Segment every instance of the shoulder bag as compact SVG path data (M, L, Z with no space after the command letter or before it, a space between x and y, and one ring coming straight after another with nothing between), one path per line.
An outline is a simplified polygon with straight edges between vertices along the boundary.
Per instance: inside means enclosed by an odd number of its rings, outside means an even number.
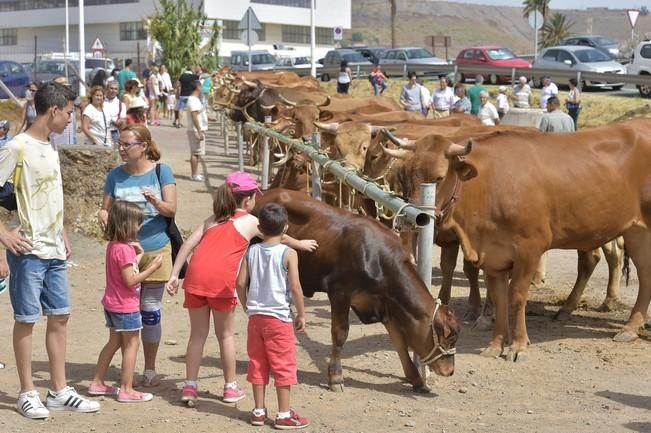
M170 240L172 252L172 258L173 262L175 261L179 251L184 241L181 233L176 223L174 218L164 217L167 224L166 228L166 232ZM179 279L183 279L185 276L188 264L186 260L181 269L179 273ZM162 184L160 178L160 165L161 164L157 163L155 168L158 181L161 188L161 196L162 194Z

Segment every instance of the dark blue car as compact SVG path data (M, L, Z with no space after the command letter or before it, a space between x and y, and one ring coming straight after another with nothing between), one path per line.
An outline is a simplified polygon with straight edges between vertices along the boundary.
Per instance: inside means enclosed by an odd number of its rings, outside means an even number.
M2 81L16 97L24 98L26 89L30 82L30 78L21 64L11 61L4 61L0 60L0 81ZM6 99L10 97L0 87L0 99Z

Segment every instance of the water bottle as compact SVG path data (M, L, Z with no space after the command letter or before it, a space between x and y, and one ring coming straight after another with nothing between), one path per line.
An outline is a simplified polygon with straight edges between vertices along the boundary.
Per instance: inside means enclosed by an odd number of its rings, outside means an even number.
M1 294L5 291L7 287L6 283L6 279L2 278L0 278L0 294Z

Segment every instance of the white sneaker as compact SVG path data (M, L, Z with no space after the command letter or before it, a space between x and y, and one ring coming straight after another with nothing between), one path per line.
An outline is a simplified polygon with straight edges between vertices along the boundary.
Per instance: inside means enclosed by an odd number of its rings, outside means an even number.
M26 418L35 419L44 419L49 417L49 411L43 404L37 390L32 390L20 394L17 403L17 411Z
M73 387L68 386L56 394L50 390L48 390L47 400L46 404L48 409L58 411L70 411L86 413L97 412L100 408L100 404L95 401L87 399L79 395Z
M203 182L205 179L203 175L199 174L191 177L191 180L194 181L199 182Z

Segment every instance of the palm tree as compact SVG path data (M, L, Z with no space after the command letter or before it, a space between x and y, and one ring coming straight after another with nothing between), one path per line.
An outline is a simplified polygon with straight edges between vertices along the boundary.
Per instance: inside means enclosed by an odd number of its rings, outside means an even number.
M391 29L391 45L394 49L397 45L395 27L395 21L397 10L397 0L390 0L391 8L390 16L391 22L390 21Z
M550 18L546 19L544 24L541 30L542 36L539 42L539 47L542 48L559 44L561 40L572 35L571 29L574 24L573 22L567 20L566 16L560 13L554 13Z
M532 13L536 10L540 11L544 19L546 19L549 13L549 6L550 0L523 0L523 15L526 19Z

